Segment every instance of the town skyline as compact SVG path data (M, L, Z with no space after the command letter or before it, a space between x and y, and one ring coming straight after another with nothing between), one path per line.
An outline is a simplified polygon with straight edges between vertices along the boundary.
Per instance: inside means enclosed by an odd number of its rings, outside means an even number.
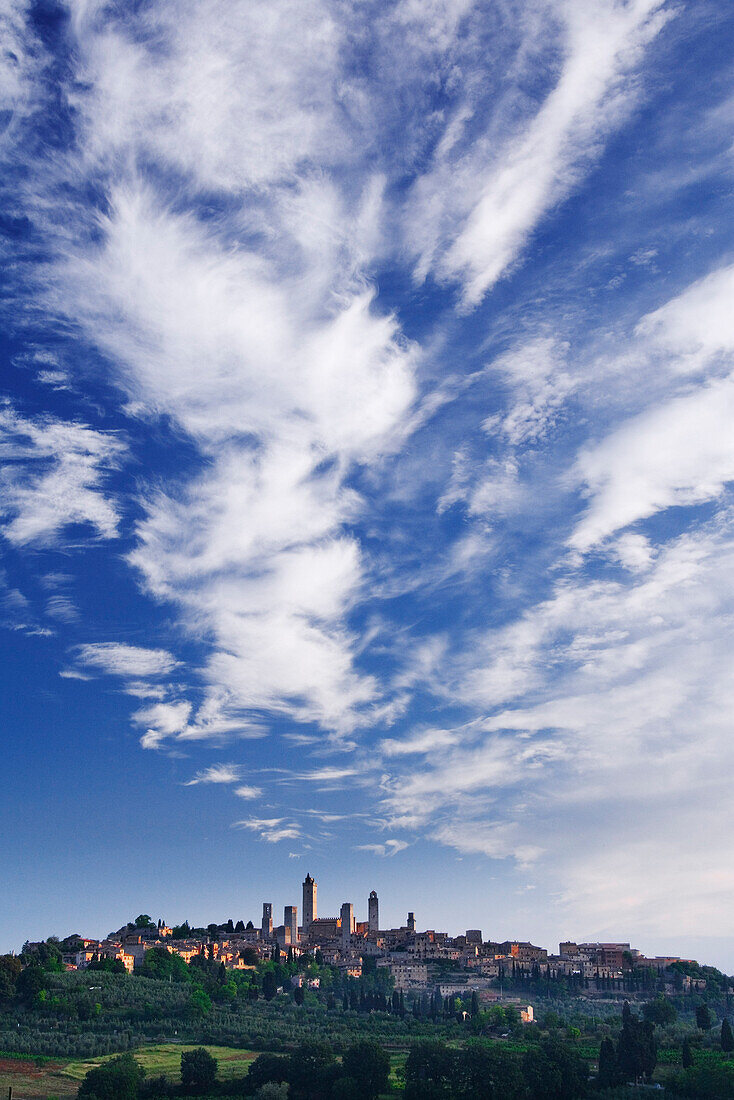
M189 924L171 925L146 913L98 939L75 933L55 942L66 971L84 970L108 961L121 965L127 973L146 972L147 952L160 951L177 956L188 965L201 956L227 970L252 970L261 962L313 958L342 972L345 977L360 979L370 966L385 969L396 993L426 996L439 984L442 997L470 994L493 1001L505 981L535 980L545 973L548 981L571 981L580 990L592 986L598 995L606 991L653 988L662 982L665 991L692 994L704 992L707 982L698 960L676 955L647 956L628 941L559 941L557 954L527 940L484 937L482 928L472 928L453 936L442 930L420 927L414 911L408 911L405 922L394 928L380 922L378 893L371 889L366 901L366 920L360 920L354 901L342 901L337 915L318 913L317 882L308 871L302 885L301 908L293 902L282 905L283 923L277 924L277 909L270 900L262 902L261 921L239 919L197 927ZM43 949L43 942L25 941L22 957L30 958ZM532 1007L527 1007L527 1022L532 1022Z
M381 898L373 887L361 897L351 897L335 905L331 899L340 895L327 893L326 912L318 899L318 881L308 870L299 890L292 890L289 898L258 902L252 912L217 922L198 923L185 917L179 922L168 922L158 915L150 914L151 930L158 929L158 935L151 942L163 942L178 954L172 935L177 927L187 926L192 932L186 935L183 954L187 962L210 941L230 937L237 940L241 933L252 943L267 944L269 950L276 942L285 954L290 946L306 952L318 947L338 945L337 953L358 954L366 941L400 931L438 937L441 943L453 944L471 936L474 943L508 946L513 944L544 951L546 956L557 959L542 942L535 945L521 935L501 935L506 929L489 928L484 925L459 931L430 928L419 910L409 910L403 923L393 927L394 905L389 906L385 929L380 924ZM670 943L661 951L639 950L630 939L569 937L560 935L556 940L562 950L564 945L615 949L618 956L623 948L641 960L650 960L657 965L664 960L702 962L728 972L721 959L704 955L700 958L681 950L674 953ZM61 940L81 936L86 942L87 961L101 946L111 959L120 955L109 951L109 944L119 945L119 937L126 934L137 938L132 924L103 935L89 938L88 929L71 931L62 936L55 932L38 937L41 941L53 936ZM21 944L3 948L13 953L19 952ZM706 952L706 938L698 941ZM26 937L23 942L34 942L32 937ZM129 959L126 964L131 969L133 964ZM142 954L135 965L142 963Z

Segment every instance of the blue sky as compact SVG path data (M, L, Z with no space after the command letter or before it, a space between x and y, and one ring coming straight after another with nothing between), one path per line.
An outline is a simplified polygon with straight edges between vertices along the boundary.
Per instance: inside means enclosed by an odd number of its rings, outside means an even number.
M681 950L734 971L732 836L734 549L734 298L731 8L721 1L437 0L337 4L322 0L6 3L0 6L5 54L0 64L3 274L0 516L4 786L0 950L50 933L104 932L142 911L173 920L257 919L261 901L297 902L306 870L318 878L323 912L378 889L386 925L416 909L419 925L536 940L627 938L648 952Z

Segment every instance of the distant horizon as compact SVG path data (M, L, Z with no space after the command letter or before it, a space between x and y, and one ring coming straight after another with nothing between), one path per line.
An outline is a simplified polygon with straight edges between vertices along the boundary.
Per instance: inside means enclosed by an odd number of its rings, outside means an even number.
M238 912L242 896L292 898L294 869L322 868L325 911L370 882L392 920L408 910L449 931L465 924L546 944L560 936L626 940L658 955L668 946L734 972L731 774L734 770L734 309L732 5L719 0L539 0L355 3L332 0L153 0L143 5L17 0L0 13L5 52L0 61L3 294L0 298L0 702L5 790L0 806L0 949L88 921L96 929L134 897L158 898L161 913Z

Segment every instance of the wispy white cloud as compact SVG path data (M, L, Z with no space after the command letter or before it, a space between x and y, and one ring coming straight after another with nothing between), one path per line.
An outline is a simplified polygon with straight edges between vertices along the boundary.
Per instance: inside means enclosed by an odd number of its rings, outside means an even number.
M275 818L265 819L251 818L233 823L235 827L243 828L257 833L261 839L271 843L276 843L288 839L298 839L303 835L299 825L294 822L289 822L283 818Z
M559 919L568 910L598 927L605 913L624 911L636 927L673 928L681 918L692 932L696 915L715 906L728 886L710 873L714 864L725 865L725 841L692 827L697 807L705 803L713 817L727 817L728 794L719 769L731 756L726 716L732 704L730 623L734 607L731 516L727 512L706 526L657 546L654 556L644 542L631 547L631 569L622 576L592 580L572 573L556 580L551 598L524 612L521 622L474 639L473 652L451 694L474 693L490 714L460 730L431 731L406 739L406 750L416 749L408 771L389 740L385 746L384 804L391 824L423 833L454 849L531 867L535 881L554 894L553 881L565 883L558 904ZM646 912L651 896L672 897L670 863L651 858L662 836L707 899L667 922ZM572 841L579 831L612 853L609 878L604 886L591 858ZM648 852L646 863L629 867L626 887L621 868L637 850Z
M73 622L79 619L79 611L72 599L67 595L57 594L48 598L46 604L45 611L48 616L66 622Z
M251 785L241 785L235 788L234 793L239 797L246 800L255 800L263 794L262 788Z
M96 431L82 424L65 422L48 416L31 419L21 416L7 404L0 408L0 455L4 463L0 479L0 528L5 538L15 546L56 544L64 530L75 524L91 525L99 538L115 538L118 532L119 514L111 495L105 488L105 475L118 466L126 449L124 443L113 433Z
M165 739L186 729L192 708L191 704L185 701L171 702L160 701L142 708L135 712L132 717L133 721L139 726L147 727L141 738L141 747L148 749L157 749ZM140 691L134 690L132 694L139 695Z
M526 18L526 30L536 65L541 35L556 47L560 35L560 57L553 60L559 76L536 109L501 134L483 135L457 173L453 144L441 146L433 175L421 180L415 196L414 228L425 243L418 269L422 275L435 266L441 275L462 280L465 303L475 305L520 256L538 222L571 191L595 159L606 138L635 105L638 91L634 75L644 49L668 19L662 0L640 0L625 6L606 0L592 8L581 2L538 7L539 19Z
M133 680L125 683L123 689L125 694L144 700L154 699L162 702L166 697L168 693L168 689L163 685L144 680Z
M136 646L115 642L81 644L76 651L76 657L81 664L94 670L122 677L155 677L170 673L179 662L166 650Z
M69 376L67 372L60 370L40 370L37 375L37 380L43 384L51 387L56 390L60 390L69 389Z
M18 140L24 121L42 101L38 81L43 71L45 58L29 34L27 20L30 7L29 3L19 0L19 3L5 3L0 10L0 32L5 47L0 62L0 107L6 115L7 123L0 138L0 148L11 154L13 142Z
M2 616L0 624L8 629L24 633L31 636L48 637L53 635L54 631L47 627L42 626L33 609L31 602L26 595L17 588L8 586L2 591L2 582L6 579L0 571L0 612Z
M537 443L549 432L576 384L566 368L565 360L569 347L549 337L539 337L496 359L491 366L507 383L512 395L510 407L503 415L496 415L486 419L481 426L488 434L501 433L512 447Z
M734 266L718 269L649 315L637 327L642 363L649 368L664 356L664 369L674 384L677 375L686 379L683 389L674 388L637 415L629 416L601 442L586 446L579 455L574 473L589 498L589 506L570 539L571 547L582 552L595 547L615 532L639 520L675 506L699 504L720 497L727 483L734 480L734 448L730 427L734 398L734 324L728 304L734 285ZM697 384L690 381L690 374L698 374Z
M358 769L353 768L323 767L309 771L298 773L296 777L300 780L316 782L325 782L343 779L358 774Z
M409 847L409 843L404 841L392 838L387 840L383 843L367 844L355 846L357 850L371 852L379 856L393 856Z
M520 831L516 825L482 820L469 820L440 826L433 835L438 842L466 854L479 854L492 858L506 858L511 855L522 867L532 863L542 855L543 847L537 844L523 843L519 838Z
M457 732L452 730L436 729L426 729L401 740L395 739L386 739L382 741L380 747L386 757L418 754L423 755L455 743L457 736Z
M330 274L334 303L326 312L310 299L311 270L290 273L287 282L264 257L228 248L194 218L173 214L135 183L113 200L102 247L64 270L64 287L79 286L70 305L77 317L82 300L89 333L123 364L133 398L176 417L210 457L210 471L175 496L159 493L143 503L148 516L138 525L138 544L130 559L153 595L177 603L190 623L205 624L216 644L207 669L214 690L224 689L238 706L280 710L345 731L360 723L359 708L375 699L376 682L354 670L354 641L343 622L363 583L360 548L341 528L359 509L359 499L343 483L353 460L377 459L390 444L413 400L414 350L400 339L395 321L372 310L372 293L345 283L338 265ZM145 263L132 246L142 234L148 242Z
M184 785L190 786L200 784L231 784L239 781L240 777L240 769L237 765L225 764L213 765L196 773L195 777Z

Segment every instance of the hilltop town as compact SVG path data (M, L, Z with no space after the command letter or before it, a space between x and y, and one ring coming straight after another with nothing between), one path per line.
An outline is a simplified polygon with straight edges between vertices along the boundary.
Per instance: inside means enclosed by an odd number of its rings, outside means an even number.
M318 910L317 881L308 873L303 883L300 923L298 905L284 905L282 924L274 925L272 902L263 902L260 926L241 920L192 929L188 924L170 926L160 919L155 923L145 914L101 940L73 935L62 942L62 962L67 970L83 970L100 959L118 960L129 974L144 966L147 952L160 947L189 963L199 955L215 961L227 971L249 970L266 960L294 962L303 957L338 970L346 977L359 978L367 968L389 974L389 986L398 992L419 994L438 991L443 998L476 992L482 1001L500 1001L509 990L522 990L524 983L537 990L544 982L546 990L559 983L587 997L656 992L672 994L703 992L708 981L697 961L674 956L647 957L627 942L560 942L557 954L527 941L485 939L480 929L468 929L457 937L435 929L419 930L414 912L408 912L404 926L381 929L378 893L371 891L367 899L367 920L356 920L354 904L345 900L338 916L320 916ZM532 1007L523 1010L523 1018L532 1020ZM32 953L36 944L26 943L24 953ZM293 983L308 979L296 976Z

